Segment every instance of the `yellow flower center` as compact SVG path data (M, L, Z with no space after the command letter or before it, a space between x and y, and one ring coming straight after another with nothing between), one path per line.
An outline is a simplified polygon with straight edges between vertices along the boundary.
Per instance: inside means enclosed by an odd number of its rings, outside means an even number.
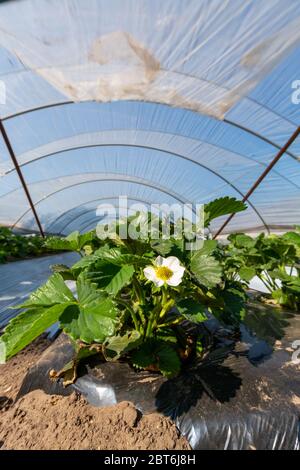
M169 280L172 276L173 274L172 270L165 266L160 266L155 268L156 276L161 280L165 281Z

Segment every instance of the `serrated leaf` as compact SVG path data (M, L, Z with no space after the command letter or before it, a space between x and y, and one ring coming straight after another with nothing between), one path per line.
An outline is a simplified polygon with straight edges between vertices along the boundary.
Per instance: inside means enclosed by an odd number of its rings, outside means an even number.
M204 212L205 216L204 219L205 227L208 227L211 221L216 218L221 216L239 212L244 210L247 208L246 204L232 197L223 197L218 199L217 199L210 202L204 206Z
M2 356L5 354L5 357L0 358L0 362L11 357L17 353L30 343L52 325L57 322L60 316L70 304L68 303L63 303L46 308L41 307L30 309L21 313L16 317L11 320L5 329L0 341L1 344Z
M80 234L78 238L77 239L77 249L82 249L86 246L91 246L89 245L96 237L97 239L96 234L94 230L92 231L90 231L83 234Z
M228 236L228 240L235 246L238 248L246 248L248 249L255 246L256 240L251 237L247 235L242 233L237 233L239 234L231 234Z
M221 281L222 270L221 266L217 260L213 257L205 254L203 255L200 251L195 253L192 257L190 267L192 272L198 281L200 283L206 287L213 287Z
M149 261L148 259L141 256L129 253L122 253L119 248L110 248L107 244L97 250L91 255L84 257L72 266L72 270L75 272L79 270L80 271L87 268L92 267L97 263L112 264L118 266L122 266L126 264L131 265L138 265L142 266L147 264Z
M168 343L177 344L177 338L175 334L173 329L169 327L163 327L163 328L158 330L157 334L157 338L160 340Z
M159 254L163 256L164 256L170 253L174 245L173 244L172 240L168 239L159 239L151 242L151 247Z
M112 295L116 295L126 286L131 282L133 276L135 271L133 266L129 265L123 265L122 267L118 266L118 271L110 278L109 283L105 286L105 291Z
M30 295L28 300L24 303L13 308L32 308L42 306L44 307L67 302L71 302L75 300L73 295L69 288L66 285L63 278L60 273L55 273L50 277L46 283Z
M208 319L207 318L204 306L200 304L200 302L195 300L192 298L181 299L176 305L176 306L180 314L185 318L190 321L195 323L199 323L204 321Z
M131 330L121 336L121 335L112 336L106 340L105 348L116 353L117 357L139 346L142 340L141 336L139 332L135 330Z
M233 286L228 286L218 293L223 302L223 307L221 310L213 309L212 313L222 322L226 324L233 325L237 325L244 317L246 313L246 294L243 290L232 285Z
M254 268L248 267L244 266L246 267L242 267L239 271L239 275L241 279L247 282L250 282L253 277L255 276L256 272Z
M55 265L50 265L50 269L55 273L59 273L63 278L65 280L75 280L75 278L70 268L67 266L63 264L53 264Z
M300 246L300 233L294 232L288 232L283 235L282 236L283 239L287 241L297 245L298 246Z
M74 340L80 339L88 344L94 342L103 343L107 337L114 335L117 323L118 311L116 304L111 298L105 296L104 293L99 291L96 285L81 277L78 278L77 287L78 298L77 302L69 306L64 312L60 319L61 325L65 332L71 336Z
M79 238L80 234L79 231L75 231L71 233L65 238L68 242L69 242L73 243L77 245L78 243Z
M131 356L133 365L138 368L144 369L150 367L156 368L161 371L164 376L169 378L174 376L178 374L181 366L179 357L177 353L174 348L170 345L162 341L154 340L149 340L141 345Z
M105 290L108 293L115 296L127 285L130 283L135 271L133 266L127 265L120 266L101 262L101 263L94 265L94 271L89 271L85 274L97 284L98 288Z
M45 242L45 246L49 249L57 251L76 251L77 245L78 244L74 241L70 241L65 238L55 237L50 237L52 238L48 238Z
M197 251L198 254L204 255L211 255L212 252L217 248L218 242L215 240L204 240L202 248L201 248L198 250Z
M74 251L80 251L86 245L96 238L95 231L88 232L81 235L78 231L74 231L65 238L61 237L50 237L45 241L45 245L49 248L53 250Z

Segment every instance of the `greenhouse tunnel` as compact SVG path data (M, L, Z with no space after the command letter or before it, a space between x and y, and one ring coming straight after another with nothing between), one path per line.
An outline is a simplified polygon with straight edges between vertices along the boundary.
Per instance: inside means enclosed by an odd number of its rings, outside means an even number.
M0 140L0 225L31 232L42 232L66 235L74 230L85 231L94 227L99 219L96 214L99 204L117 202L119 196L126 195L132 203L143 202L147 205L162 203L205 203L220 196L233 196L242 199L295 131L300 121L300 108L298 101L300 37L300 7L298 2L274 1L271 9L259 2L232 2L212 1L160 1L141 0L135 12L135 2L111 1L91 1L87 9L83 0L44 2L23 0L0 3L0 79L5 96L0 105L2 134ZM299 167L300 139L296 138L249 198L247 211L236 215L224 229L224 233L235 231L258 232L285 231L300 222L300 180ZM211 226L214 233L223 225L224 217ZM20 180L20 174L27 189L27 194ZM28 200L34 205L36 217Z
M117 429L125 436L141 434L139 425L147 414L155 413L164 422L159 442L173 425L173 438L162 448L183 449L300 449L300 424L299 363L292 359L300 341L300 0L0 0L0 368L0 450L16 446L53 448L63 439L62 449L119 445ZM173 207L184 208L178 222L202 215L204 230L194 232L194 226L179 227L166 217L154 233L148 217L139 216L138 234L146 224L146 238L130 236L131 215L144 210L168 217ZM109 405L112 414L127 402L137 416L132 424L121 430L122 417L108 423L106 437L95 443L102 431L84 439L82 430L91 432L90 417ZM43 404L41 417L33 421L45 427L31 429L26 420L38 402L31 401L24 414L13 411L37 392ZM115 215L128 236L101 237L95 227L113 222ZM59 401L66 403L61 414L53 410ZM150 435L155 426L145 425L146 442ZM77 428L60 427L59 419ZM139 448L138 439L131 446Z

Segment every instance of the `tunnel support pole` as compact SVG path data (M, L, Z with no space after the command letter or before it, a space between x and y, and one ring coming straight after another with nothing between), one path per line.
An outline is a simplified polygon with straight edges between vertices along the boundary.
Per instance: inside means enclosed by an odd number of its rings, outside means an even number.
M268 174L275 165L284 154L290 146L293 143L300 133L300 125L285 144L278 152L274 158L255 182L241 201L246 202ZM232 213L226 220L214 236L214 239L218 237L222 233L224 229L232 219L236 213Z
M38 227L41 235L43 238L45 235L41 223L38 216L33 202L25 180L22 172L20 168L9 138L6 132L5 128L1 119L0 120L0 131L2 135L8 151L16 170L25 193L27 199L32 211Z

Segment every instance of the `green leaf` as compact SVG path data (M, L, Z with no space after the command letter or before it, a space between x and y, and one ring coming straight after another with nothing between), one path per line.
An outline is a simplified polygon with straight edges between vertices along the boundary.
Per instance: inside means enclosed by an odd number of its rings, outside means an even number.
M53 264L55 265L50 265L50 269L55 273L59 273L63 278L65 280L75 280L75 278L71 270L67 265L61 264Z
M254 247L256 243L256 240L249 236L242 233L237 233L239 234L231 234L228 236L228 240L235 246L238 248L247 248Z
M78 251L82 250L84 246L88 244L97 237L94 230L80 235L79 231L74 231L65 238L59 237L52 237L47 239L45 243L47 247L53 250L74 251Z
M108 284L106 285L105 290L110 294L115 296L116 295L122 290L122 288L129 284L131 281L135 271L133 266L129 265L124 265L121 267L117 266L118 270L115 274L110 280Z
M151 242L151 247L159 254L163 256L164 256L170 253L174 245L171 239L159 239Z
M92 268L96 263L111 264L118 266L123 266L124 264L133 265L146 265L149 261L149 259L143 257L135 254L127 253L122 253L119 248L112 248L106 245L97 250L91 255L84 257L72 266L72 271L76 272L88 268Z
M202 356L202 355L204 351L204 349L201 339L198 337L196 341L196 343L195 347L197 356Z
M117 357L133 349L134 349L141 344L142 340L141 336L139 332L135 330L130 330L122 336L118 335L108 338L105 344L105 348L116 353Z
M198 250L197 249L197 254L206 255L211 255L212 252L217 248L218 242L215 240L204 240L203 245L203 247Z
M300 243L300 233L294 232L288 232L284 234L283 233L282 238L285 240L290 241L299 245Z
M158 330L156 335L158 339L164 342L171 343L175 345L177 344L177 338L175 333L173 329L169 327L163 327L163 328Z
M129 284L131 281L135 271L133 266L129 265L125 265L121 266L111 264L103 263L99 263L94 266L95 271L89 271L85 274L97 284L98 288L105 290L108 293L115 296L122 290L122 288Z
M81 233L77 239L77 244L78 248L77 251L82 249L87 245L88 245L94 240L97 238L96 234L94 230L82 234Z
M44 285L31 294L29 298L26 302L20 305L13 308L30 308L42 306L49 306L61 303L70 302L75 300L73 295L69 288L66 285L63 278L60 273L54 273Z
M49 308L44 308L42 307L30 309L21 313L16 317L11 320L5 329L0 341L1 345L0 349L1 351L0 363L2 363L17 353L30 343L58 320L60 316L70 304L68 303L64 303L52 306Z
M190 321L195 323L199 323L204 321L208 319L207 318L205 311L205 307L199 302L192 298L188 298L180 301L176 304L176 306L180 314L185 318Z
M221 281L222 269L219 263L214 257L201 253L201 249L192 256L190 267L192 272L200 284L201 284L208 288L213 287Z
M287 232L281 237L285 240L296 245L298 247L300 247L300 233L294 232Z
M280 270L275 270L273 271L269 271L268 275L269 274L271 278L275 280L278 279L282 281L283 287L285 287L291 290L295 293L299 293L300 295L300 278L297 276L290 275L287 273Z
M244 317L246 313L246 294L245 292L238 283L232 283L232 285L227 286L221 291L217 291L215 295L219 296L223 303L222 309L214 308L212 309L212 313L223 323L230 325L238 325Z
M208 227L211 221L216 218L225 215L239 212L245 210L247 207L247 205L241 201L237 200L232 197L223 197L210 202L204 206L204 215L205 213L204 219L205 227Z
M63 330L75 340L80 339L88 344L94 342L103 343L107 337L114 335L117 324L118 310L114 301L102 292L98 290L96 285L92 283L80 276L77 282L78 301L68 307L60 318L60 322Z
M282 289L278 288L278 289L272 291L271 295L277 304L284 305L288 305L289 303L289 298L288 294L284 293Z
M77 246L79 241L80 234L79 231L74 231L65 238L65 240L69 242L75 246Z
M45 244L48 249L56 251L76 251L77 245L77 243L73 241L70 241L65 238L55 237L51 237L45 241Z
M131 356L133 365L138 368L144 369L150 367L148 366L153 366L158 368L164 376L169 378L174 376L178 374L181 366L179 357L176 351L171 345L162 341L150 340L141 345Z
M138 264L142 264L146 262L141 256L135 254L129 253L124 253L118 248L112 248L107 245L105 245L94 252L94 257L99 260L111 263L119 266L125 264L132 264L136 263Z
M241 279L247 282L250 282L252 278L256 275L256 272L254 268L248 267L244 266L246 267L242 267L239 271L239 275Z

